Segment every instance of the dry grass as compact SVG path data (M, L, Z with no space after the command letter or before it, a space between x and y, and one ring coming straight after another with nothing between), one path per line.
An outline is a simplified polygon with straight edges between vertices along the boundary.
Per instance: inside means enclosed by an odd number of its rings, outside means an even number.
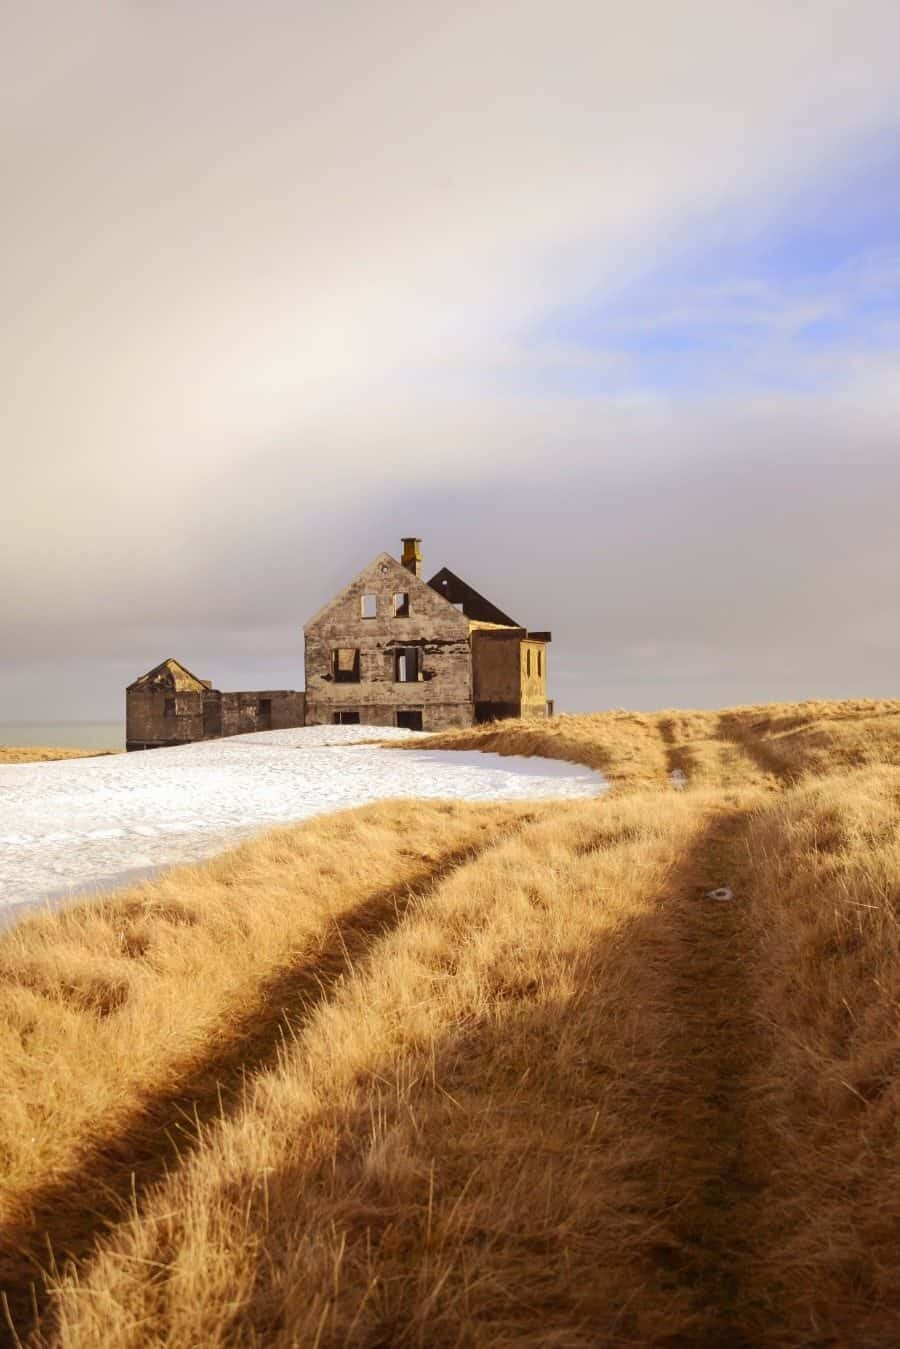
M882 768L828 778L793 791L753 822L748 838L753 886L747 917L751 986L756 1031L747 1134L765 1190L753 1260L753 1279L765 1291L769 1344L808 1343L894 1345L900 1332L900 1014L900 768Z
M21 1339L68 1346L295 1345L895 1345L900 1324L900 1118L900 788L898 703L807 704L708 713L610 714L480 729L441 741L581 759L629 787L596 802L494 808L390 803L273 834L215 862L17 929L0 944L5 1074L0 1122L8 1251L0 1268ZM59 1268L30 1292L47 1228ZM721 883L736 889L735 903L715 904L703 896ZM663 790L677 766L690 774L687 791Z
M291 830L276 831L200 867L179 869L118 896L23 921L0 940L0 1198L0 1222L22 1248L21 1256L0 1249L0 1287L16 1282L43 1242L42 1229L52 1221L58 1243L78 1239L84 1170L104 1164L110 1149L128 1164L130 1154L152 1153L162 1119L154 1103L164 1098L165 1127L180 1123L179 1095L200 1095L226 1073L231 1053L245 1061L248 1041L258 1039L261 1058L276 1041L283 1002L291 996L290 976L317 968L331 957L336 922L350 928L359 912L370 929L400 920L409 887L420 886L521 818L522 808L481 809L444 803L423 803L413 814L396 802L322 818ZM104 1184L114 1187L115 1177L104 1172Z
M473 748L511 755L537 755L568 760L599 769L619 788L640 789L666 784L672 770L682 769L695 786L761 786L772 789L808 776L832 772L837 768L887 764L900 766L900 700L854 700L737 707L719 712L670 710L653 713L614 711L589 715L562 715L546 720L522 719L489 724L464 731L452 732L400 746L404 748Z
M650 970L642 935L661 915L673 868L696 844L706 821L698 799L672 797L651 814L636 801L571 807L484 853L417 902L401 927L384 937L286 1051L278 1068L258 1079L239 1113L213 1126L194 1156L109 1243L85 1281L64 1283L61 1338L69 1345L596 1343L598 1327L618 1325L627 1338L661 1332L668 1320L699 1325L703 1315L685 1281L673 1280L664 1301L633 1301L635 1290L653 1281L659 1243L673 1241L671 1203L647 1181L667 1168L672 1141L662 1129L649 1134L641 1120L661 1086L659 1040L669 1032L666 1011L646 999L671 950L664 940Z
M89 757L96 757L123 752L117 750L12 746L0 746L0 764L13 764L51 761Z
M580 763L601 771L618 786L641 787L665 782L667 768L666 745L659 733L657 715L616 711L602 714L570 716L562 715L545 721L532 719L510 720L432 736L425 741L401 742L399 748L411 750L426 748L476 749L509 755L534 755Z

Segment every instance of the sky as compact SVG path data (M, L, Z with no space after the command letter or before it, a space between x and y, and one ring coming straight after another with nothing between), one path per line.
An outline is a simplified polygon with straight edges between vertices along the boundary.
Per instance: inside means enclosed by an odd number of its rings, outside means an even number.
M0 721L121 717L126 683L170 655L223 689L303 687L302 624L382 549L398 555L401 535L422 537L426 576L446 564L530 628L553 630L549 678L558 710L703 706L810 697L898 696L900 682L900 88L900 9L895 0L511 0L429 6L405 0L244 0L107 3L73 0L64 6L0 6L0 131L5 195L0 270Z

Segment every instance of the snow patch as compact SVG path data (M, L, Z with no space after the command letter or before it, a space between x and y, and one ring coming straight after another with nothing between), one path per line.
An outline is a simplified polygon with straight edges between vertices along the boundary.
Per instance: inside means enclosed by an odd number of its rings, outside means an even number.
M415 740L425 737L401 729L363 726L326 726L258 733L196 744L114 756L0 766L0 911L111 886L173 865L205 858L265 828L392 797L500 800L591 797L609 786L598 773L574 764L541 758L505 757L473 751L415 751L399 753L363 741Z

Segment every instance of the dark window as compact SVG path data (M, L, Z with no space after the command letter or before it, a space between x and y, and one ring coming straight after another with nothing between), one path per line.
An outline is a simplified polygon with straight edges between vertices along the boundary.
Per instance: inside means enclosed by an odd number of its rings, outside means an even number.
M421 679L422 657L421 647L401 647L395 653L395 663L394 678L396 682L417 682Z
M270 698L260 698L258 701L258 717L271 717L272 707L272 702Z
M176 716L176 702L175 698L165 698L164 716L168 718Z
M358 648L334 648L332 652L332 672L335 682L353 683L360 682L360 660Z
M403 592L394 594L394 615L404 617L410 615L410 598L408 593Z
M538 677L542 677L543 670L542 669L542 652L539 650L537 653L537 671Z
M526 674L530 679L531 673L531 651L529 647L526 652Z
M342 710L333 712L333 724L354 725L360 724L360 715L358 711L354 710Z
M403 728L418 731L423 730L423 713L421 709L414 710L398 710L396 714L396 724L398 728Z
M377 597L373 594L365 594L361 596L361 617L365 619L374 619L377 615Z

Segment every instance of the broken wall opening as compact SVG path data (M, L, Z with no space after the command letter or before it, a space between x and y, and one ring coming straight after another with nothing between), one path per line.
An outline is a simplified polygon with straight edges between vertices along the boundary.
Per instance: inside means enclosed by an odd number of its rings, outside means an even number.
M332 675L336 683L360 683L360 653L359 648L340 647L332 649Z
M394 652L394 681L400 683L419 682L422 678L423 669L422 664L423 653L421 647L401 647Z

